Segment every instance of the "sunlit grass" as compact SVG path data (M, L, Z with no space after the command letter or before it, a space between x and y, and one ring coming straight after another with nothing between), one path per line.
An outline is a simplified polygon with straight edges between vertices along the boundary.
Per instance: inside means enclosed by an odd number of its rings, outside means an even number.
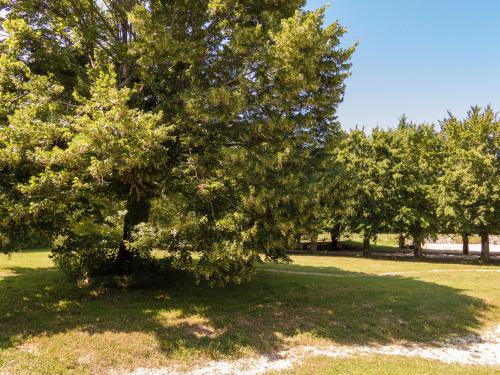
M498 374L496 370L491 368L475 366L465 366L450 364L445 364L438 361L433 361L422 359L414 358L383 356L359 356L354 359L346 358L338 358L334 359L322 357L315 357L307 360L302 364L282 372L273 372L274 375L308 375L312 374L319 375L347 374L352 375L379 374L402 375L414 374L437 375L447 374L460 375L475 375Z
M408 342L427 345L451 336L462 336L498 323L500 319L500 273L459 271L498 269L493 266L478 266L382 260L345 257L295 256L291 265L259 265L256 279L250 282L218 289L184 284L172 290L134 290L108 291L78 288L67 282L61 273L53 268L46 249L0 256L0 373L103 373L111 370L122 371L142 367L178 366L188 368L212 359L226 359L272 352L297 344L324 342L352 345L371 343L379 344ZM355 363L377 370L376 363L355 358L349 360ZM408 366L417 366L419 361L411 359ZM292 273L269 272L269 269L287 271Z

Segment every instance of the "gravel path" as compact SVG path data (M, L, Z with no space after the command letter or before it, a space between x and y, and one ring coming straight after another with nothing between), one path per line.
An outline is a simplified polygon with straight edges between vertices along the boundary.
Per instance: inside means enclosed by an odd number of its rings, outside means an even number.
M424 250L441 251L457 251L462 252L462 244L454 244L432 243L426 243L423 247ZM469 252L476 253L480 254L481 248L481 244L469 244ZM490 249L490 253L500 253L500 245L492 244L490 243L489 247Z
M436 343L436 346L422 346L414 344L408 345L393 345L319 346L299 346L275 353L271 353L253 358L244 358L233 361L212 361L201 367L196 368L188 372L179 372L172 368L149 369L139 368L128 375L209 375L213 374L222 375L231 375L235 374L248 375L257 375L272 371L286 370L300 364L309 357L318 356L325 356L331 358L347 357L363 355L391 355L417 357L449 363L468 365L500 366L500 325L493 330L480 335L469 335L462 338Z

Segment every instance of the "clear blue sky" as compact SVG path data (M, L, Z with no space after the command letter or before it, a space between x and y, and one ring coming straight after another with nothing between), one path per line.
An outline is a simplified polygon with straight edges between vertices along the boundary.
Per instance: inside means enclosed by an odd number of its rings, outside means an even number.
M420 122L436 122L446 116L448 110L459 116L463 116L471 105L492 105L495 111L500 111L500 0L331 0L326 16L326 23L337 21L350 30L344 40L344 45L359 40L359 46L353 58L352 76L347 82L346 96L339 109L339 118L345 130L358 125L369 129L376 126L387 127L396 125L398 117L404 113L412 120ZM327 0L308 0L307 6L310 10L324 5Z

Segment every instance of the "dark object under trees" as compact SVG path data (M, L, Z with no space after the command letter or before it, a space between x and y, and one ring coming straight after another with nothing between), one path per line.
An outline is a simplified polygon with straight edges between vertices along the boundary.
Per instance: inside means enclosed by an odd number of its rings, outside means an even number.
M370 254L370 237L366 237L366 235L363 239L363 255L365 256L369 256Z
M406 243L406 239L404 235L403 234L399 234L398 237L398 245L399 249L405 249L407 247Z
M484 233L484 232L480 234L481 242L481 258L486 261L488 261L490 258L489 239L489 237L488 233Z
M340 224L338 224L331 228L330 227L331 245L332 250L339 250L340 248L340 241L342 230L342 228Z
M462 236L463 250L462 248L463 255L469 255L469 235L467 234L463 234Z
M414 256L417 257L421 257L423 254L422 245L422 241L416 240L414 242Z

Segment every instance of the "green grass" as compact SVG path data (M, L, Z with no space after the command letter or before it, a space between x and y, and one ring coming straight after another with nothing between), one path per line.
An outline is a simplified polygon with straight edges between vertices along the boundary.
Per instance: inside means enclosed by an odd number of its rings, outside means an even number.
M68 283L60 272L52 267L47 251L42 249L13 254L11 258L0 254L0 373L103 373L111 370L122 371L142 367L178 366L185 368L214 359L228 359L261 354L283 349L295 344L333 343L344 344L381 344L407 342L427 344L453 336L461 336L500 323L500 273L453 272L466 269L491 269L496 267L381 260L344 257L294 256L292 265L259 265L257 276L252 282L215 289L184 284L173 290L142 290L104 291L78 288ZM366 368L366 372L379 373L372 359L348 359ZM410 272L403 275L379 275L387 272ZM442 365L451 374L456 367ZM414 366L419 366L416 359L407 359ZM269 268L293 273L269 272ZM428 272L432 269L443 269L442 273ZM392 366L399 367L397 358Z
M332 375L336 374L363 375L371 373L377 374L404 375L413 374L440 375L447 373L457 375L474 375L499 374L495 369L475 366L464 366L444 364L440 362L414 358L381 356L358 357L354 360L344 358L332 359L321 357L315 357L308 360L293 369L275 373L273 374L302 375Z
M370 252L390 252L401 251L399 248L397 243L388 239L383 238L379 238L376 242L370 243ZM363 247L363 239L358 235L353 235L348 239L343 239L342 241L343 249L347 250L352 249L361 251ZM384 235L385 237L389 235Z
M376 241L372 241L370 245L370 250L376 252L376 251L391 252L398 251L397 234L379 234ZM357 234L353 234L348 237L342 237L341 240L344 249L349 250L349 249L356 250L362 250L363 244L363 239L361 235ZM326 242L328 244L331 240L329 233L323 233L318 236L318 243ZM307 238L303 238L301 242L304 243L308 243L309 241Z

